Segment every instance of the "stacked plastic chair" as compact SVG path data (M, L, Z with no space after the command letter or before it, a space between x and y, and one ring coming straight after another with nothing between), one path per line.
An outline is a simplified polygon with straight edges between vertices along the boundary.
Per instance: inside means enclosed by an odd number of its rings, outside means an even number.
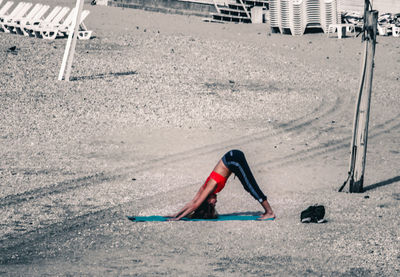
M321 9L321 5L320 0L306 0L306 7L307 25L312 26L320 26L321 20L321 15L320 11Z
M330 24L334 24L341 23L341 20L338 5L338 0L270 0L270 22L272 30L275 31L279 30L282 33L288 33L289 30L292 35L302 35L307 28L321 28L326 33Z
M273 30L278 29L279 29L280 25L280 9L278 6L280 3L279 4L277 0L270 0L269 7L270 25L270 26Z
M302 35L304 32L306 28L307 24L306 16L305 1L303 0L295 0L293 1L292 10L292 15L291 26L290 30L293 35Z
M338 16L338 8L337 1L335 0L325 0L321 8L322 12L321 13L321 22L322 28L326 34L327 30L328 32L329 25L341 23L341 19Z
M280 0L280 10L281 14L280 19L280 25L281 33L285 32L284 31L284 29L290 29L291 22L290 17L291 13L290 9L291 5L290 4L290 0Z

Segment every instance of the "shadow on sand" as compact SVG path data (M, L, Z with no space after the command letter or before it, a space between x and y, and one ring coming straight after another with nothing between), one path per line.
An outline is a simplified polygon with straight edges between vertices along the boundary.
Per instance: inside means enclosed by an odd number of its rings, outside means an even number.
M397 176L377 183L364 187L364 192L370 190L380 187L392 184L392 183L396 183L396 182L400 181L400 176Z
M114 72L104 73L86 76L76 77L71 77L70 80L73 81L88 80L101 79L109 77L129 76L132 75L139 74L135 71L128 71L126 72Z

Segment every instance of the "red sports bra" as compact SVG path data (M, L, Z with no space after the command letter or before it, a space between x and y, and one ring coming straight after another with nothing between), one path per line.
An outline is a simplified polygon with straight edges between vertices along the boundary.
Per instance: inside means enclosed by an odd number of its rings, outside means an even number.
M226 183L227 179L227 178L221 175L214 171L212 171L210 175L207 179L203 186L205 188L209 180L212 179L216 181L217 182L217 186L213 193L215 194L221 191L224 187Z

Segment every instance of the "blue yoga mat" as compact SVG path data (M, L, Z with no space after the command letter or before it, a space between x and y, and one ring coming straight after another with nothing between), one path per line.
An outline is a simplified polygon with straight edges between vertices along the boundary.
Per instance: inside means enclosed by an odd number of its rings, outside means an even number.
M185 221L236 221L255 221L253 220L261 221L258 219L260 215L219 215L218 218L214 219L197 219L183 218L180 220ZM128 216L128 219L135 222L163 222L168 221L168 217L158 216ZM273 220L275 220L271 218L269 219L262 220L262 221Z

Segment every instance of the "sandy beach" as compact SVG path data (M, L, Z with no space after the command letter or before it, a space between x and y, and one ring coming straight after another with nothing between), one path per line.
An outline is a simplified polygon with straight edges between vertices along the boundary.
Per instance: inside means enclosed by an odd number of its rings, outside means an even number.
M85 5L91 12L84 22L95 36L89 41L78 41L70 82L57 81L66 39L48 41L0 32L0 201L2 221L0 231L0 274L6 276L350 276L398 276L400 272L400 161L399 136L400 38L378 37L376 52L364 193L354 194L336 192L347 177L355 100L358 88L363 47L360 37L347 37L340 40L322 33L311 33L298 37L271 33L268 24L219 24L203 22L199 17L154 13L137 10ZM243 149L260 187L267 195L277 217L273 222L198 222L132 223L126 216L168 215L176 211L194 195L223 154L230 149ZM238 179L230 178L218 199L217 209L220 214L253 214L262 209L242 187ZM316 202L325 206L327 224L300 224L300 212ZM67 1L49 1L64 5Z

